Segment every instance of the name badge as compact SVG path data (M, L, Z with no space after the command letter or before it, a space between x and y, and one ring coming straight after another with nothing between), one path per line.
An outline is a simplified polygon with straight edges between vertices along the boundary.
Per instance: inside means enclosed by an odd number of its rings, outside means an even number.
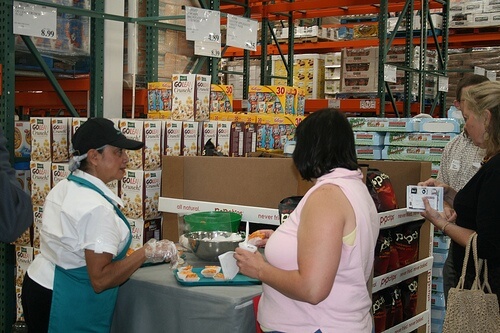
M460 161L458 160L452 160L450 166L450 170L457 171L459 171L460 167Z

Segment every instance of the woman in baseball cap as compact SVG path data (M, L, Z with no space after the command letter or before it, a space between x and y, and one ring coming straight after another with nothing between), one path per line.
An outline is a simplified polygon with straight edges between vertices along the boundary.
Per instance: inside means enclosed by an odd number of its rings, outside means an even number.
M111 191L106 184L123 177L128 159L126 150L137 150L144 146L143 142L127 139L111 120L101 118L90 118L76 131L72 139L73 155L70 164L72 173L68 178L59 182L49 193L45 201L42 220L40 253L29 267L23 283L22 300L25 318L29 332L109 332L119 285L125 282L142 264L169 261L174 265L177 260L177 251L174 243L168 240L150 240L141 248L126 256L131 242L131 231L129 223L118 207L123 206L122 200Z

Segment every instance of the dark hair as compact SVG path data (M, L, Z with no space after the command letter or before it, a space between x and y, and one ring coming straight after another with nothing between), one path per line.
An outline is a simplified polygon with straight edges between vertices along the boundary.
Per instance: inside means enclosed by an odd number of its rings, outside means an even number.
M326 108L312 113L303 120L298 126L295 133L296 141L296 145L293 155L293 160L297 168L303 179L310 181L330 172L334 169L339 167L354 170L358 169L357 159L355 150L354 135L350 124L344 114L334 109Z
M476 85L489 80L486 76L475 74L465 75L457 84L456 91L456 100L460 102L462 98L462 92L463 88L469 87L475 85Z

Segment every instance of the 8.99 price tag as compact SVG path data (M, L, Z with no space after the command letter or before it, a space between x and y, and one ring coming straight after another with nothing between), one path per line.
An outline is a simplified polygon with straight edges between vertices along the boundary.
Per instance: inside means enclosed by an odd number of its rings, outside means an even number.
M13 4L13 30L14 34L53 39L57 38L56 32L57 20L57 11L55 8L14 1Z

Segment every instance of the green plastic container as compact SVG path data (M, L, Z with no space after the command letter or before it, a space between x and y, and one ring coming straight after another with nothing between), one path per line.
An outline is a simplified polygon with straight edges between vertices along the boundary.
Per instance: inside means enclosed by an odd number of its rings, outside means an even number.
M186 224L189 231L227 231L236 232L238 231L242 216L238 213L230 212L206 211L208 212L199 212L184 216L184 220Z

